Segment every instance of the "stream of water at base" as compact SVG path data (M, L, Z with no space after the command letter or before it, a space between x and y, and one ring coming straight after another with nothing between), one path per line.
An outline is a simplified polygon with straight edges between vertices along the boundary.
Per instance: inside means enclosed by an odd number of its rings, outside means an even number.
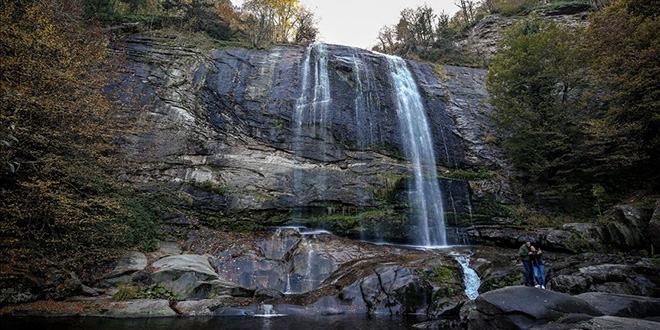
M342 330L346 329L357 330L393 330L414 329L412 324L424 321L399 317L376 317L338 315L334 316L305 317L295 316L288 316L268 318L250 317L183 317L139 319L118 319L74 317L39 318L0 318L0 328L4 330L21 330L25 329L46 330L186 330L249 330L262 329L285 330Z

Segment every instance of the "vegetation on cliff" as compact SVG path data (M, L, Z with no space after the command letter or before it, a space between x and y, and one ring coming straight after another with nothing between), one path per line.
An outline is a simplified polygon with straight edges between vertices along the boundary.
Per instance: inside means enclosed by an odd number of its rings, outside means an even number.
M660 131L660 74L660 21L658 14L660 8L657 4L634 0L622 0L590 16L588 28L574 28L548 23L532 16L511 27L501 40L500 51L489 68L488 87L495 106L494 117L503 136L502 144L518 170L520 179L525 185L528 201L593 215L600 211L601 204L620 200L635 191L658 192L660 177L658 170Z
M431 7L425 5L415 8L404 9L400 14L399 21L395 24L382 27L377 38L379 43L374 47L376 51L393 54L413 59L419 59L444 64L467 66L485 67L489 66L489 60L478 54L468 51L459 46L457 42L466 37L470 29L476 25L486 16L496 14L511 16L523 17L535 11L550 11L558 8L575 7L580 11L601 9L609 4L611 0L560 1L535 0L458 0L453 3L460 9L452 16L445 13L435 13Z
M139 246L147 248L155 242L157 217L148 201L117 180L118 169L128 165L118 157L117 139L132 129L126 120L120 119L103 93L112 67L112 59L107 56L107 38L99 28L89 25L82 19L83 13L76 1L2 1L0 8L0 52L2 59L0 63L0 143L0 250L4 256L0 268L4 275L26 271L42 275L57 271L62 264L70 270L90 269L112 258L123 249Z

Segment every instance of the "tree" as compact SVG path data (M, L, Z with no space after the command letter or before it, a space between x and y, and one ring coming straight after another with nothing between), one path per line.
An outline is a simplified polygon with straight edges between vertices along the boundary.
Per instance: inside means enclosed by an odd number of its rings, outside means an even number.
M391 54L395 53L397 45L396 40L396 27L392 26L383 26L379 31L378 37L379 45L375 50Z
M302 10L298 0L248 0L243 4L244 20L247 26L247 32L254 47L264 46L274 42L290 42L299 39L308 41L311 36L316 36L316 29L313 24L314 23L313 16L309 10Z
M297 11L295 16L296 18L294 22L293 26L295 33L294 42L297 44L308 44L313 42L316 40L318 33L318 29L316 26L316 21L313 12L308 9L304 7L300 7Z
M454 4L460 8L460 13L463 18L465 25L469 26L475 21L476 13L476 5L474 1L468 0L458 0Z
M265 0L248 0L243 5L243 11L247 12L244 19L247 26L247 33L251 43L253 46L257 47L268 44L275 41L275 13Z
M401 11L399 23L397 24L396 31L397 40L402 48L410 50L415 50L419 47L428 47L436 39L435 30L437 18L431 7L425 5L414 9L407 8Z
M618 178L618 188L626 190L645 187L660 189L660 174L657 170L660 159L660 33L660 5L659 1L621 0L591 17L587 35L587 45L594 60L593 74L600 84L601 90L598 94L602 105L594 115L589 131L591 135L591 152L597 160L595 174L602 178Z
M493 117L504 137L503 144L514 164L521 172L521 179L542 188L548 197L569 193L584 193L585 186L574 186L581 174L581 165L584 161L582 127L584 120L580 96L586 84L585 73L586 68L582 60L579 33L536 19L528 19L511 27L504 35L499 46L499 54L494 58L488 73L487 87L495 107Z
M138 198L121 196L131 190L114 179L123 161L117 152L116 139L131 130L126 121L120 121L103 91L113 70L106 47L108 39L101 29L83 23L82 16L84 12L77 1L43 0L39 1L0 1L0 111L0 138L8 143L0 143L0 247L3 252L1 269L17 271L16 264L24 264L18 270L47 273L58 268L80 270L85 265L102 263L117 254L142 242L155 232L155 225L148 212L138 214L126 204L136 202Z

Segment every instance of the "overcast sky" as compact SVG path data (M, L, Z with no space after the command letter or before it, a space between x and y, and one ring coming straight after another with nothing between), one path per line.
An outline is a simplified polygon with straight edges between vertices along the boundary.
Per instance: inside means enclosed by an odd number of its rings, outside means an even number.
M368 49L377 43L378 32L383 26L397 24L401 11L406 8L416 8L425 4L433 8L436 15L444 12L452 16L458 9L453 0L301 0L301 3L313 12L318 21L318 26L320 34L317 39L321 42L359 47ZM240 5L244 1L238 0L231 0L236 5Z

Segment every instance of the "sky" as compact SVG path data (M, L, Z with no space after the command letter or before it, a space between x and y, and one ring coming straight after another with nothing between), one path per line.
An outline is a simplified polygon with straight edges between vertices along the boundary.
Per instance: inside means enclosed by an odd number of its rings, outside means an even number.
M379 31L383 26L394 25L398 22L401 11L406 8L415 9L424 5L430 6L437 15L443 12L452 16L459 8L454 4L455 0L300 0L301 4L308 8L314 13L318 23L319 32L318 41L331 44L338 44L369 49L376 44ZM231 0L236 5L240 5L244 1L238 0Z

